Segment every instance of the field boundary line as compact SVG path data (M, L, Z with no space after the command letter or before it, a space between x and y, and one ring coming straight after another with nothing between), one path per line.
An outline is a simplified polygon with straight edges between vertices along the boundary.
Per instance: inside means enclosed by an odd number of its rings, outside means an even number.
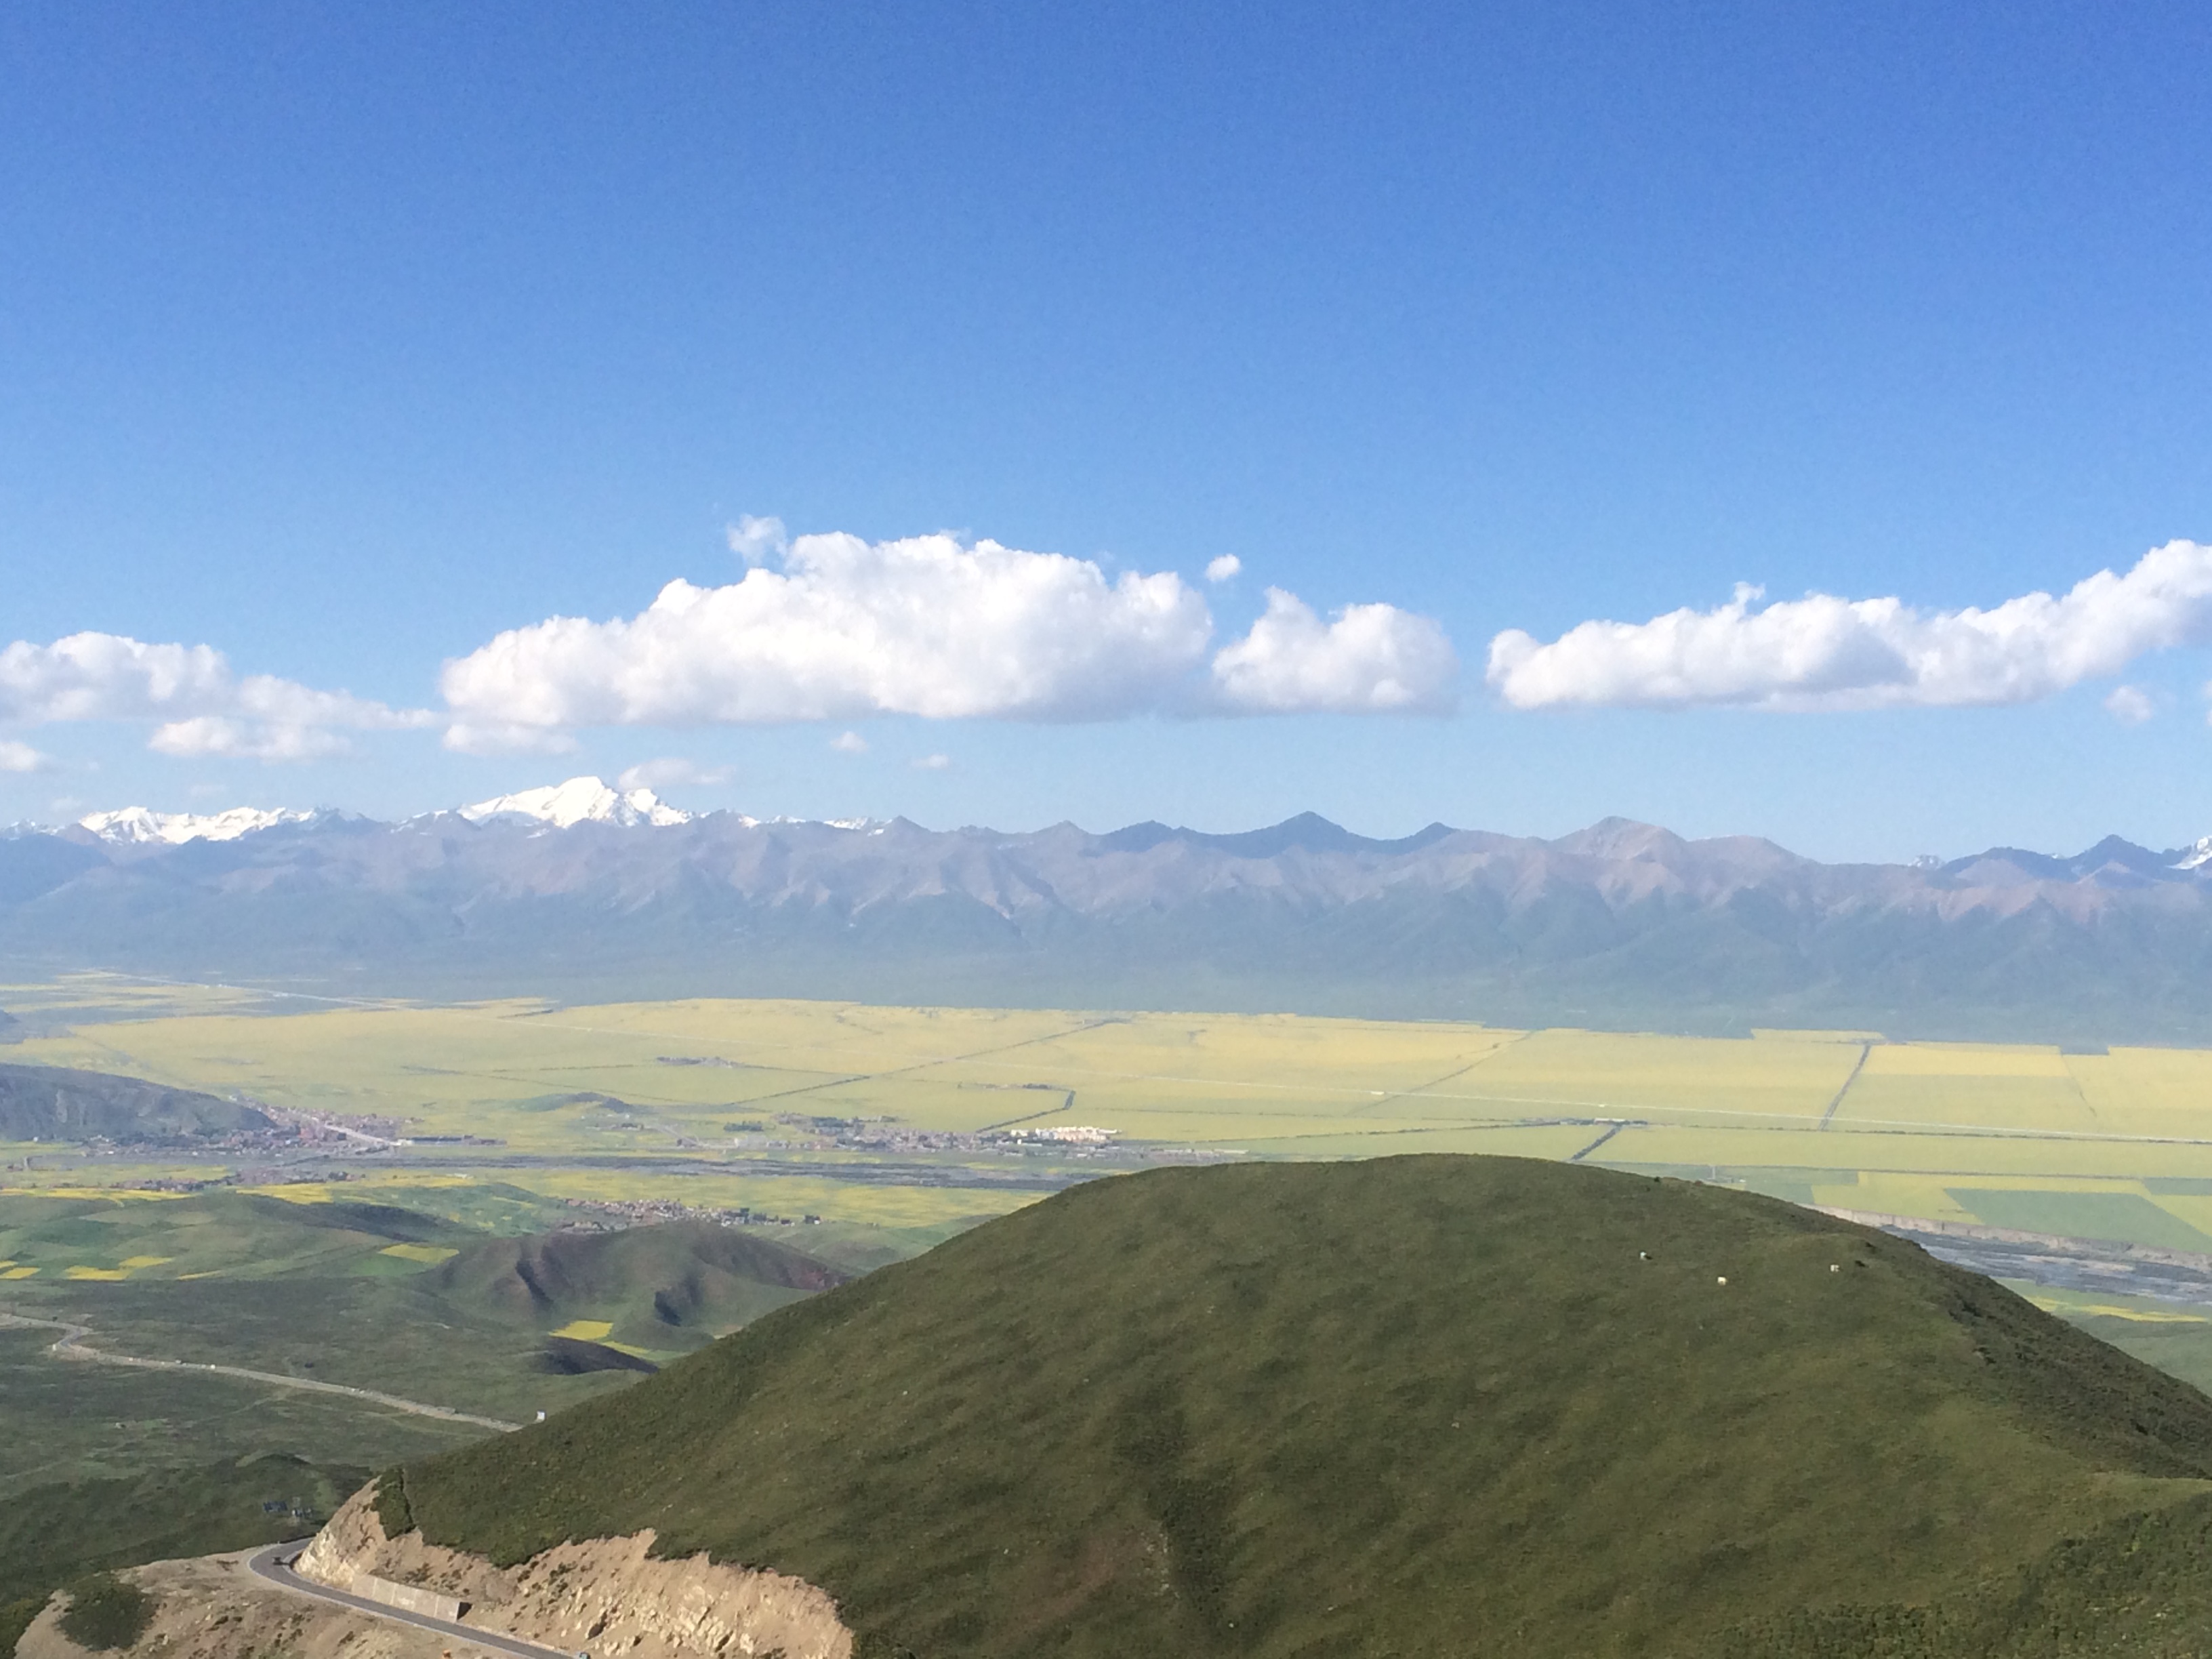
M1818 1127L1822 1131L1827 1130L1848 1093L1867 1064L1872 1045L1871 1042L1861 1042L1858 1059L1822 1115ZM2077 1084L2076 1093L2081 1093Z
M1568 1163L1580 1163L1601 1147L1631 1125L1626 1120L1610 1122L1595 1139L1571 1155Z
M1420 1097L1425 1091L1436 1089L1468 1073L1526 1039L1531 1034L1521 1032L1473 1060L1426 1083L1409 1086L1404 1089L1382 1091L1380 1097L1386 1105L1392 1101Z
M5 1313L0 1316L0 1328L41 1328L62 1331L64 1334L47 1350L58 1358L151 1370L174 1370L226 1376L299 1390L327 1393L375 1403L413 1414L477 1425L503 1432L518 1431L521 1425L361 1388L223 1364L123 1355L85 1346L82 1339L94 1334L88 1327Z
M980 1135L1006 1129L1017 1125L1073 1112L1077 1091L1072 1089L1061 1089L1062 1101L1058 1106L981 1127L971 1133Z

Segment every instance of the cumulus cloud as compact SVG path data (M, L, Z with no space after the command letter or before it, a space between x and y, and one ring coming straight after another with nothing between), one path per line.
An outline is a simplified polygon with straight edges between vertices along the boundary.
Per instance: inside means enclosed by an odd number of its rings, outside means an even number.
M1246 637L1220 650L1212 664L1212 682L1223 706L1248 713L1319 711L1356 713L1446 712L1451 705L1457 659L1442 628L1433 621L1380 604L1348 606L1327 624L1299 599L1279 588L1267 589L1266 611Z
M1235 554L1224 554L1210 560L1205 569L1206 579L1211 583L1218 584L1228 580L1238 574L1242 569L1241 561Z
M728 783L734 774L730 767L702 767L685 757L668 757L648 760L626 769L618 776L617 784L624 793L639 788L658 789L686 786L709 787Z
M0 720L25 724L94 720L161 721L149 743L157 751L180 756L244 756L267 760L307 760L344 750L341 731L404 729L435 723L428 711L393 709L385 704L264 674L238 678L222 653L209 646L144 642L113 634L84 632L43 646L20 640L0 649Z
M2149 551L2124 575L2104 569L2059 596L2033 592L1986 610L1923 612L1893 597L1852 601L1822 594L1761 606L1759 589L1740 586L1731 602L1711 611L1680 610L1639 624L1587 621L1547 645L1517 629L1498 634L1490 647L1487 680L1508 704L1524 708L1572 705L1667 707L1731 705L1800 710L2009 704L2037 700L2090 678L2116 674L2144 653L2212 640L2212 549L2181 540Z
M1204 606L1173 574L1108 580L1096 564L1061 556L1022 552L986 540L969 548L942 534L872 544L848 535L799 537L784 554L782 572L757 567L736 584L708 589L676 580L637 617L600 623L562 617L507 633L447 667L441 685L462 720L547 728L597 724L794 721L879 713L1082 719L1149 700L1152 688L1202 651L1209 626Z
M837 752L850 755L866 754L869 749L869 744L857 732L848 729L831 740L829 746Z
M2103 701L2103 707L2117 719L2126 724L2141 724L2151 720L2156 713L2156 706L2153 698L2140 688L2126 684L2115 688Z
M915 759L910 763L914 769L931 771L941 771L949 769L954 765L950 757L942 753L933 753Z
M1221 650L1206 673L1214 623L1200 594L1174 573L1108 574L1094 562L938 534L873 544L844 534L805 535L785 543L755 520L732 530L732 547L774 557L722 587L672 581L641 615L604 622L562 617L505 633L446 666L441 684L456 721L449 744L465 750L513 745L584 725L792 722L902 714L928 718L1106 719L1142 713L1394 712L1446 707L1455 660L1439 626L1385 605L1353 605L1326 626L1291 595L1271 592L1268 611L1249 636Z
M0 773L27 774L52 769L57 763L52 757L19 740L0 739Z

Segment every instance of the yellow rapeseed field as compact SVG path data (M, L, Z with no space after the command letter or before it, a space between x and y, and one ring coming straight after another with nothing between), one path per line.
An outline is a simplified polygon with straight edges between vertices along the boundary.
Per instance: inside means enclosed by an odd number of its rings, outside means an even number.
M830 1002L694 1000L570 1008L516 1001L459 1006L341 1005L81 975L41 987L0 988L9 1006L99 1012L13 1048L15 1060L108 1070L311 1111L393 1120L419 1144L405 1168L347 1184L346 1195L446 1180L510 1183L556 1200L661 1200L898 1227L936 1227L1029 1201L1041 1188L1006 1182L1012 1164L935 1138L1089 1126L1153 1148L1206 1156L1340 1158L1440 1151L1572 1158L1735 1182L1833 1206L1965 1222L2042 1213L2020 1194L2049 1194L2049 1211L2212 1249L2212 1052L2131 1048L2081 1055L2033 1046L1886 1042L1876 1033L1769 1030L1739 1040L1275 1016L884 1007ZM35 1146L10 1148L5 1190L107 1194L208 1167L105 1163L96 1170L39 1171ZM268 1196L327 1201L331 1186L269 1186ZM892 1147L855 1148L866 1133L906 1138Z

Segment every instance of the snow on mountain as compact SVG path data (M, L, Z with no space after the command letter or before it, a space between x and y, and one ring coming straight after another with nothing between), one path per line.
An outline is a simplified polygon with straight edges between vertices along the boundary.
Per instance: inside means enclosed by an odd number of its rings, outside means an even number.
M2172 867L2185 870L2195 870L2212 865L2212 835L2198 840Z
M595 776L585 776L556 785L520 792L454 809L459 816L475 823L495 820L535 823L559 829L592 822L624 827L665 827L690 823L694 815L665 804L647 787L619 792ZM213 814L163 813L138 805L90 814L76 821L76 827L113 846L180 845L194 841L229 842L261 830L311 822L325 815L320 811L240 807ZM23 825L21 831L43 833L36 825Z
M255 831L284 824L308 822L319 815L313 811L240 807L210 815L155 812L141 805L92 814L77 820L77 826L106 842L118 845L183 844L195 840L230 841Z
M501 818L533 820L563 830L586 822L634 827L641 825L664 827L688 823L694 815L663 803L650 789L641 787L621 793L595 776L583 776L556 785L524 791L458 808L458 815L475 823Z

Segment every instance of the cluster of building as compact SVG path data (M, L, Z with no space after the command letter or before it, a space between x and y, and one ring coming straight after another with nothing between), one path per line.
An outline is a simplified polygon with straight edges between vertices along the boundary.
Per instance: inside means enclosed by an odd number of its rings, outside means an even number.
M780 1215L744 1206L725 1208L692 1206L665 1199L645 1199L599 1200L570 1198L564 1201L569 1208L613 1219L582 1223L584 1226L606 1230L673 1221L700 1220L726 1227L771 1225L784 1226L819 1224L819 1214Z

